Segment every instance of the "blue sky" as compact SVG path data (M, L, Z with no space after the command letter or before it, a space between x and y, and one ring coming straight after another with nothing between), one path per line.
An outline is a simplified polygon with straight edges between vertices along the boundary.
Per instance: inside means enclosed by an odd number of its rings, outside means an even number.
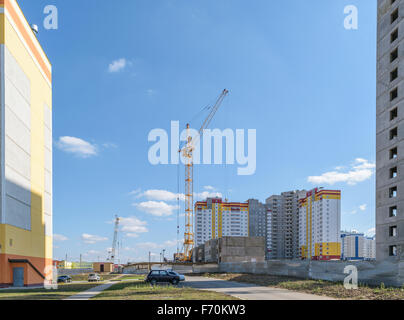
M170 256L176 249L176 204L171 195L177 192L177 165L151 165L148 160L148 134L152 129L161 128L169 131L171 121L178 120L182 129L205 106L212 103L224 87L231 91L212 123L211 128L257 129L257 170L253 176L237 176L237 166L199 166L195 168L195 192L221 193L233 201L244 201L252 197L263 201L272 194L298 189L309 189L320 186L342 190L342 225L344 229L355 229L366 233L375 226L375 180L374 176L375 146L376 1L362 0L253 1L229 0L123 0L114 2L94 0L79 1L19 0L20 4L30 22L40 26L39 38L53 65L54 205L55 258L77 259L81 253L88 260L105 260L112 241L114 213L124 217L120 234L122 261L146 260L149 249L158 256L163 247ZM44 7L49 4L57 5L59 17L59 30L45 30L42 24ZM359 30L344 29L344 6L354 4L359 9ZM203 120L201 116L194 121L195 126Z

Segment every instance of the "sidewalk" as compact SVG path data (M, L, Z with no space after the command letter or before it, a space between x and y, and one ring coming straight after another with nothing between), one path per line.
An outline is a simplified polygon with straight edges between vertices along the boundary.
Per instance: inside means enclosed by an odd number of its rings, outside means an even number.
M63 300L88 300L96 296L101 293L105 290L109 288L113 285L118 283L120 282L115 280L117 280L123 276L124 275L120 275L105 283L87 290L71 296Z
M88 300L96 296L113 285L120 282L112 281L110 281L106 283L92 288L88 290L82 292L69 297L63 300Z

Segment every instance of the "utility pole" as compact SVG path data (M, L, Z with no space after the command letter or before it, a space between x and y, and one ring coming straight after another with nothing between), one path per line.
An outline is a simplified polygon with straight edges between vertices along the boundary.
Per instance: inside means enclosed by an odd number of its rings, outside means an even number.
M162 251L163 257L162 255L163 261L164 263L165 261L165 253L166 249L163 249Z
M151 271L151 253L149 250L149 271Z

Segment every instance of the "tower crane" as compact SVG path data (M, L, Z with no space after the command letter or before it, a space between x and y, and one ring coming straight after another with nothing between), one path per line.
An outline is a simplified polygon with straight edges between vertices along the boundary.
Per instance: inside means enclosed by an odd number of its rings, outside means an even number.
M114 233L113 239L112 246L108 260L115 264L115 257L117 241L118 234L119 228L119 223L120 219L116 214L115 218Z
M191 135L189 123L186 127L186 144L179 151L183 155L185 162L185 221L184 244L184 252L179 255L179 260L188 262L192 261L192 255L194 247L194 238L193 221L194 217L193 196L193 168L194 164L193 159L193 153L196 146L204 131L209 125L215 115L220 107L224 99L230 91L225 88L214 105L211 109L209 114L201 126L196 137L193 139Z

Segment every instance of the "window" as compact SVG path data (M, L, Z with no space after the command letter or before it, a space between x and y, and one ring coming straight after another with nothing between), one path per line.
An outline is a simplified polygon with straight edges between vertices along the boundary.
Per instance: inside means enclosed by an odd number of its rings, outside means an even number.
M397 245L391 245L393 246L389 246L389 256L397 256Z
M395 50L391 52L390 57L390 62L391 62L395 61L398 57L398 48L395 49Z
M390 82L395 81L393 80L397 79L398 75L398 68L394 69L390 74Z
M392 101L398 97L398 88L393 89L390 93L390 101Z
M396 187L391 187L389 190L389 197L392 198L396 198L397 196L397 187L395 186Z
M389 208L389 217L396 217L397 215L397 206L393 206Z
M396 127L390 130L390 140L392 140L398 136L398 128Z
M391 149L390 152L390 159L396 159L398 155L398 150L396 146L395 148Z
M394 109L390 111L390 121L391 121L397 118L398 116L398 109L397 107L395 108Z
M393 167L395 168L391 168L390 171L390 179L397 177L397 167Z
M391 34L391 43L393 43L397 38L398 40L398 29L394 30Z
M390 227L389 228L389 236L392 237L396 237L397 235L397 226L392 226Z
M395 22L398 18L399 17L399 13L398 8L391 14L391 24Z

